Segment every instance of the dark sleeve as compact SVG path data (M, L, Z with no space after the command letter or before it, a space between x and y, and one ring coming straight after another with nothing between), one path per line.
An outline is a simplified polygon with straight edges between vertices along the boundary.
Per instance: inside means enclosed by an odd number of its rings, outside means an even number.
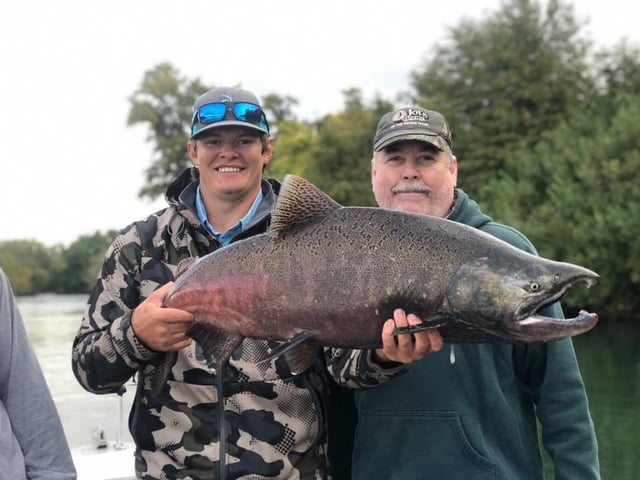
M543 446L553 461L556 480L566 480L575 479L596 480L600 478L597 442L593 422L590 414L587 397L571 338L545 343L536 343L517 346L514 360L518 377L536 405L536 412L540 426Z
M516 345L514 349L514 366L522 387L532 399L536 406L536 411L541 430L543 446L553 460L556 480L568 480L573 479L596 480L600 478L597 444L593 422L590 414L586 392L575 353L572 340L568 338L563 340ZM529 240L516 230L502 225L492 223L484 230L491 234L508 242L517 247L530 253L537 254L536 250ZM543 315L558 318L564 318L561 304L557 302L540 311Z

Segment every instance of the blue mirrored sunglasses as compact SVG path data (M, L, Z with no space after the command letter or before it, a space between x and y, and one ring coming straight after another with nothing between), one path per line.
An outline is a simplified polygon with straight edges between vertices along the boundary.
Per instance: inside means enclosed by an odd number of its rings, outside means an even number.
M236 120L253 124L259 126L268 133L269 129L265 114L259 106L255 104L246 102L227 103L217 102L203 105L199 107L194 118L194 124L197 119L200 124L206 125L222 121L225 117L228 111L233 113Z

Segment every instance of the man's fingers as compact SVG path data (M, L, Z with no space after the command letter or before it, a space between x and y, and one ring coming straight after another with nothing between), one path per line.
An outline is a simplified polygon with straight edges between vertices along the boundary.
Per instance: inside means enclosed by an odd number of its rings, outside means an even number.
M394 312L394 318L395 324L397 328L403 328L416 323L417 316L413 315L409 315L413 317L411 322L405 312L401 309L396 309ZM413 345L414 341L412 334L401 334L396 336L396 341L399 351L403 352L407 352L413 349ZM419 319L417 322L419 325ZM413 321L415 323L410 323Z
M150 348L161 351L170 351L179 349L189 345L191 341L187 334L192 325L194 318L192 313L184 310L173 308L167 308L163 306L165 297L173 285L172 281L157 289L137 307L133 310L131 324L135 334Z
M422 320L415 314L411 314L407 315L405 311L401 309L396 309L393 313L393 318L386 321L383 326L382 333L382 348L376 350L377 357L385 361L392 361L404 363L409 363L415 360L422 358L425 354L438 351L442 348L443 341L439 332L435 329L418 332L414 334L404 333L397 335L393 334L395 328L405 328L409 326L418 326L422 324Z
M418 332L413 335L414 347L412 354L412 359L419 359L427 353L438 352L442 347L443 342L439 331L435 329L431 329ZM422 322L416 315L410 314L408 317L410 325L420 325Z
M147 300L155 305L163 305L164 298L169 291L172 286L173 286L174 282L168 282L163 285L150 294Z
M396 326L393 320L389 319L384 323L382 333L382 341L383 345L382 348L386 353L393 352L397 349L393 332Z

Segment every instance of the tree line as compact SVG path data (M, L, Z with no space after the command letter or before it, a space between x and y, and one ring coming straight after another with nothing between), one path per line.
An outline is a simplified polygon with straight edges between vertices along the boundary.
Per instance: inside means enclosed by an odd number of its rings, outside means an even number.
M67 247L60 245L48 247L35 240L12 240L0 242L0 265L12 282L13 289L16 295L29 295L46 292L50 292L62 294L69 293L88 293L93 286L100 270L106 249L116 235L116 231L111 230L103 233L99 232L82 236Z
M569 309L584 306L600 313L604 321L638 318L640 309L640 217L637 213L640 206L640 49L623 41L609 49L597 49L586 35L570 4L558 1L507 0L500 8L476 20L461 20L437 45L424 45L427 53L410 74L410 89L390 98L365 99L358 87L345 88L343 109L312 120L300 118L293 112L300 99L274 92L261 98L274 133L275 154L265 174L280 179L289 172L306 177L343 205L374 205L369 172L373 137L379 116L395 107L418 104L444 113L453 133L453 150L459 161L459 184L496 221L509 224L526 234L544 257L581 264L600 273L601 281L594 289L573 289L562 303ZM147 70L138 89L130 96L129 125L144 124L154 152L139 196L153 199L164 193L166 187L190 162L185 150L193 100L213 85L184 75L167 62ZM57 251L28 275L35 290L42 288L42 271L61 272L53 267L65 256ZM86 257L81 264L76 257L63 273L77 284L87 273L72 270L90 267ZM81 239L104 251L101 234ZM5 269L5 247L0 244L0 263ZM17 257L18 271L25 258Z

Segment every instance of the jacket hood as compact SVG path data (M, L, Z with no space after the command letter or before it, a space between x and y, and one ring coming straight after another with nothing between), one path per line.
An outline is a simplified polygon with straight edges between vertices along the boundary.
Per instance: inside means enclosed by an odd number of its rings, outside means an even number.
M447 218L447 219L471 226L476 228L480 228L490 222L492 222L492 218L481 211L477 203L473 200L460 188L455 188L456 200L452 211Z
M183 215L190 219L194 222L198 222L195 207L195 198L200 175L198 169L193 166L184 170L168 187L165 194L165 198L168 204L176 208ZM262 191L265 199L260 206L251 224L246 227L247 229L259 223L269 216L275 202L280 189L280 183L274 179L262 179Z

